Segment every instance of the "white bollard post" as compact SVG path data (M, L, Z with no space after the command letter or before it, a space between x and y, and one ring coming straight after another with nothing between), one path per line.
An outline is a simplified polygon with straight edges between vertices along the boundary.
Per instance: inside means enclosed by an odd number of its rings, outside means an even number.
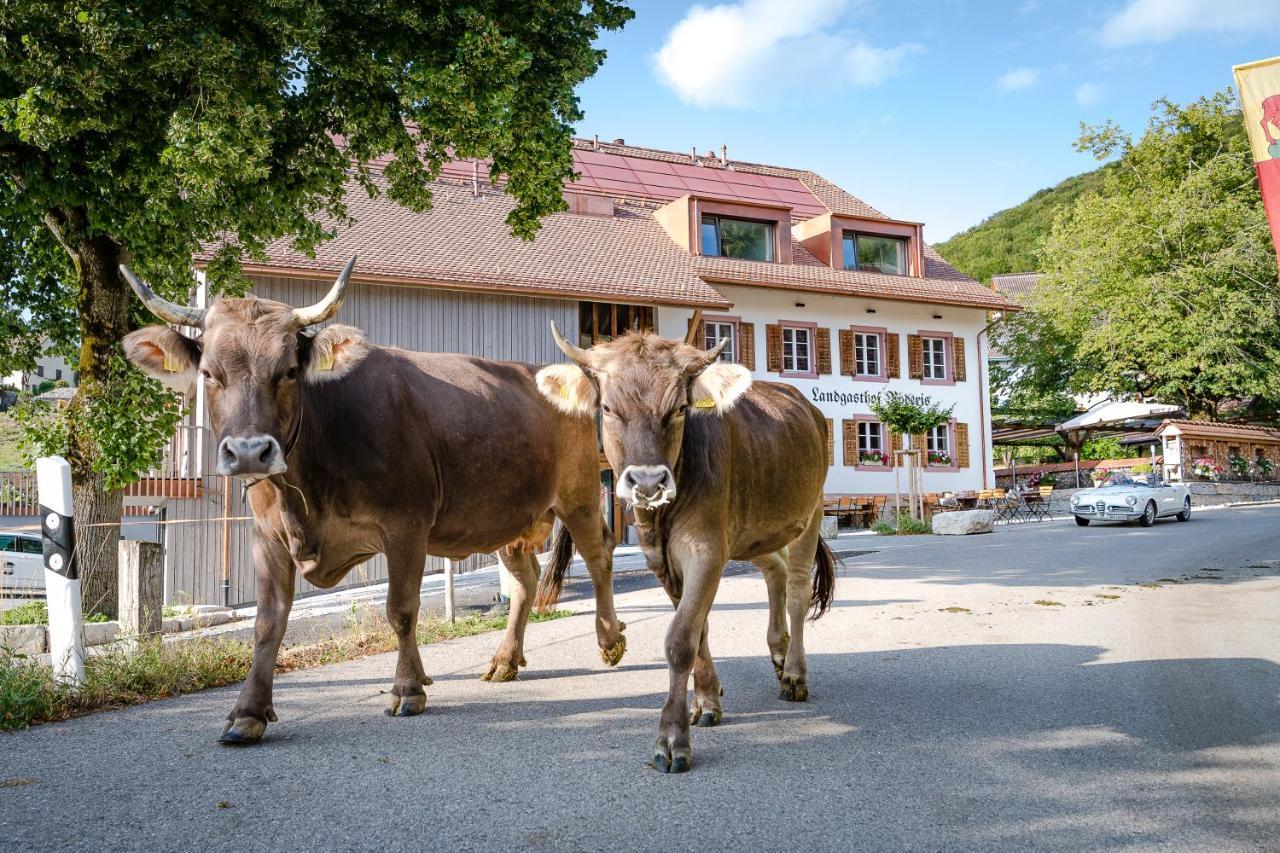
M444 599L445 619L450 623L456 622L455 597L455 562L450 559L446 561L444 584Z
M37 484L42 524L46 595L48 612L50 657L55 678L76 688L84 684L85 677L84 635L80 582L75 558L75 537L71 488L71 470L67 460L56 456L37 459Z
M501 599L510 602L512 586L514 579L501 560L497 552L494 552L494 556L497 561L497 567L499 582L499 594Z

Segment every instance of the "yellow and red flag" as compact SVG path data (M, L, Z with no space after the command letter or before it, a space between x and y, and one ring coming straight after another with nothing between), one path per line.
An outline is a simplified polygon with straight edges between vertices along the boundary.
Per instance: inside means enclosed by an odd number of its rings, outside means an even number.
M1243 114L1254 157L1265 210L1269 221L1277 254L1277 259L1280 264L1280 57L1238 65L1233 69L1242 106Z

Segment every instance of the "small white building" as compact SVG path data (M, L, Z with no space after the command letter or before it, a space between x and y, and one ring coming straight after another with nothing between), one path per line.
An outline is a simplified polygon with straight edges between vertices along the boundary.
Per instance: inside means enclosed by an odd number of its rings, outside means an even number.
M35 367L29 371L18 371L0 379L0 387L6 387L34 394L44 383L66 382L67 386L73 388L78 386L78 373L62 357L47 354L39 357Z

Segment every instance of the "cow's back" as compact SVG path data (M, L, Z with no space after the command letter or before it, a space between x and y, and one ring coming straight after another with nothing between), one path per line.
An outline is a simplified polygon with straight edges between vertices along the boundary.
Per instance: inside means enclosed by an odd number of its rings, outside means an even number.
M826 426L821 413L790 385L756 381L725 416L690 416L682 451L680 483L682 515L688 513L690 523L724 525L732 558L743 560L779 549L794 539L809 522L822 496L827 471Z

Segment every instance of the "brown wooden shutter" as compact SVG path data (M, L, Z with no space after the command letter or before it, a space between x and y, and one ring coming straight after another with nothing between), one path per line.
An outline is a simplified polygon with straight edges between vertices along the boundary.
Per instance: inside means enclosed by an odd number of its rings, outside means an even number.
M778 324L766 324L766 370L774 373L782 373L782 327Z
M900 337L898 333L885 333L884 338L886 373L886 378L891 379L901 378L900 347Z
M835 444L834 429L834 423L832 418L825 418L827 437L827 461L828 467L834 466L834 448Z
M953 337L953 377L954 381L966 381L966 371L965 348L964 339L960 337Z
M738 363L753 372L756 368L754 329L754 323L740 322L738 326Z
M908 374L910 379L923 379L923 359L922 340L919 335L908 335Z
M849 419L843 419L842 424L843 466L855 467L858 461L857 446L856 421Z
M968 468L970 464L969 433L968 424L957 422L954 426L955 444L956 442L955 455L956 465L961 468Z
M890 442L890 454L889 463L890 467L896 467L897 452L903 449L902 435L900 433L890 430L886 425L885 430L889 432Z
M854 337L851 329L840 329L838 333L840 374L850 376L854 375Z
M706 349L705 322L700 319L700 313L694 316L699 316L698 329L693 341L693 345L699 349ZM693 320L692 316L687 322L686 332L690 331Z
M817 373L821 375L832 374L831 341L829 328L820 327L816 329Z

